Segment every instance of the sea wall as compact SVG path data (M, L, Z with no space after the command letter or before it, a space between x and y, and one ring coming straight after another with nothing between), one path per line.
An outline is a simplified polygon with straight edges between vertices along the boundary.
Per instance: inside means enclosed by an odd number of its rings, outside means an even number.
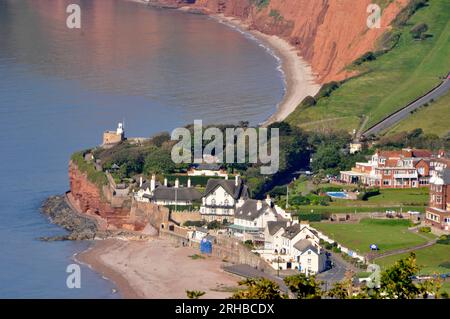
M163 0L158 1L180 6L188 6L207 13L219 13L237 18L249 25L251 29L255 29L267 34L280 36L298 48L300 54L311 66L319 83L325 83L334 80L342 80L355 74L344 68L365 53L376 49L377 41L384 32L390 29L391 23L402 9L408 4L410 0L394 0L382 9L380 28L369 28L366 23L369 16L368 8L371 3L383 3L379 1L368 0L267 0L268 6L255 6L251 0L199 0L194 1L172 0Z

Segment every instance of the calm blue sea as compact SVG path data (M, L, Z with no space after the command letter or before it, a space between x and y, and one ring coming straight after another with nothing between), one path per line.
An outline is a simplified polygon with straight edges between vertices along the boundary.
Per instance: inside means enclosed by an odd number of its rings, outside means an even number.
M147 136L201 119L208 123L236 123L244 119L256 124L263 121L274 111L284 92L282 74L277 70L279 62L255 41L205 16L186 14L171 10L157 10L136 3L119 0L51 0L0 0L0 271L0 298L117 298L121 296L112 292L113 285L85 267L82 267L82 289L67 289L66 284L66 268L74 253L84 250L90 243L62 242L41 242L37 238L63 233L60 228L51 224L38 212L42 201L50 195L63 193L68 189L67 164L71 153L100 143L102 131L116 127L118 121L125 120L127 136ZM70 3L79 3L82 9L82 30L69 30L66 26L66 6Z

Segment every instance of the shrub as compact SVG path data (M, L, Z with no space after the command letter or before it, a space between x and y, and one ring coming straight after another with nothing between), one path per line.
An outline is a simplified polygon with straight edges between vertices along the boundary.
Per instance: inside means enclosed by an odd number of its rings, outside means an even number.
M368 62L371 61L376 60L376 55L371 51L365 53L364 54L353 62L354 65L360 65L364 63L364 62Z
M313 222L319 222L323 219L321 213L298 213L297 215L299 219L299 220Z
M317 102L315 98L311 96L307 96L307 98L306 96L302 102L301 102L300 106L303 107L309 107L313 106L317 104Z
M450 245L450 235L442 235L442 237L441 235L437 241L438 244Z
M327 83L322 86L319 91L315 96L315 100L317 100L324 97L329 97L333 91L334 91L339 88L340 84L338 82L334 81Z
M419 230L419 232L424 233L430 233L431 231L431 227L420 227Z
M205 225L205 222L203 221L192 221L188 220L183 223L183 226L189 227L190 226L197 227L201 227Z
M424 39L426 35L425 34L428 30L428 25L424 23L418 23L420 24L416 24L410 31L410 32L414 39Z

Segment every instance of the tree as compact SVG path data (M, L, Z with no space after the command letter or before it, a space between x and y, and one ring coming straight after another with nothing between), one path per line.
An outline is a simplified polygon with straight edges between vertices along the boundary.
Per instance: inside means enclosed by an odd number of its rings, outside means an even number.
M354 289L352 279L353 275L351 272L347 273L346 274L346 278L340 282L336 282L331 289L327 292L327 296L336 299L349 299L353 298Z
M288 287L291 292L297 295L297 299L320 299L323 293L320 287L321 283L315 280L315 276L307 276L302 273L301 274L285 277L284 281Z
M246 286L247 288L239 291L232 295L231 299L281 299L283 298L279 289L279 285L267 279L263 278L257 279L247 279L239 282L239 286Z
M174 171L176 167L175 163L172 161L170 152L160 149L155 149L145 158L144 171L147 175L154 174L165 174L170 173Z
M198 299L202 296L206 294L206 292L200 291L195 291L197 290L192 291L186 290L187 297L190 299Z
M441 297L439 292L441 288L441 282L438 277L434 279L431 279L423 281L419 286L420 293L422 297L422 298L426 299L428 298L430 294L435 296L437 298Z
M420 24L416 24L410 31L414 39L418 39L423 40L426 36L425 32L429 31L428 30L428 25L424 23L418 23Z

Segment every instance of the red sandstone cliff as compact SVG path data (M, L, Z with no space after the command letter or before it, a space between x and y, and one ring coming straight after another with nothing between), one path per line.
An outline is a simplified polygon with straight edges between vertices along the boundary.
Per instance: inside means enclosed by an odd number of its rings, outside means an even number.
M98 186L88 180L87 175L81 172L75 164L70 161L69 168L70 189L69 198L72 204L79 212L88 214L97 218L101 227L105 229L123 229L137 231L142 231L149 224L158 230L162 223L166 223L168 219L169 214L168 210L149 203L139 203L131 200L131 198L121 205L113 204L104 197L104 190L100 190Z
M365 53L375 49L377 40L385 31L390 29L390 25L401 9L405 7L410 0L392 0L382 12L380 29L369 29L366 22L369 15L367 11L368 5L378 1L370 0L270 0L268 6L260 9L255 7L250 0L196 0L192 7L199 8L210 13L222 13L228 16L234 16L249 24L253 28L265 33L281 36L297 47L302 57L310 63L320 83L324 83L334 80L341 80L350 76L350 72L343 70L346 66ZM178 0L162 0L179 5L184 1Z

